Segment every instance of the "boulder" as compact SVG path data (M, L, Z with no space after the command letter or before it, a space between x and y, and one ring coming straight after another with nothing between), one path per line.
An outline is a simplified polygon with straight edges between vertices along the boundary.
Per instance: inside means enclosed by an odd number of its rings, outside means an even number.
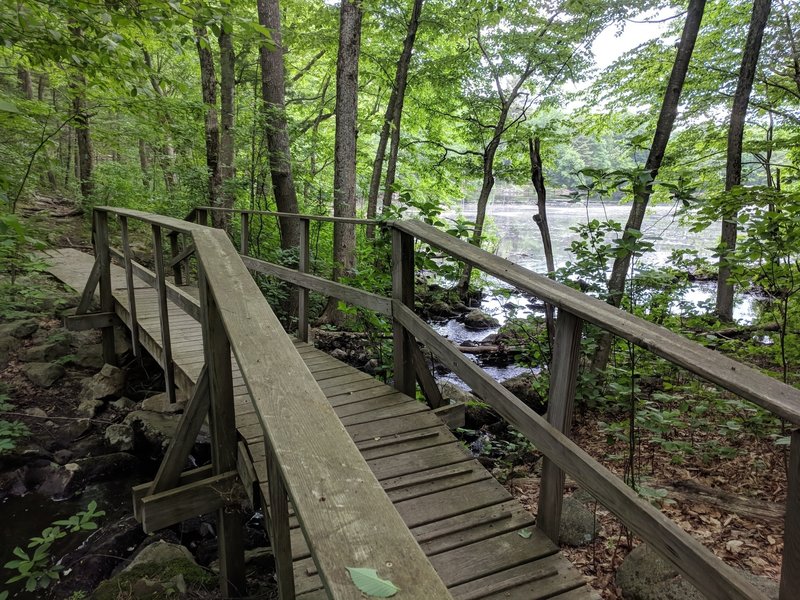
M82 437L91 429L92 424L89 418L81 418L79 419L75 419L60 423L56 432L55 433L56 437L64 442L68 443Z
M180 419L180 415L160 413L149 411L138 410L128 414L123 423L131 428L137 436L141 437L145 444L149 446L159 454L165 450L170 440L174 435Z
M129 472L138 467L138 459L132 455L124 452L116 452L110 454L89 457L77 460L64 466L67 470L72 471L73 475L65 492L74 493L78 491L84 486L90 483L107 479L125 472Z
M468 406L480 404L480 400L475 395L468 391L461 389L456 385L448 381L443 381L439 383L439 387L442 397L448 404L457 403L462 403Z
M467 329L478 330L490 329L499 326L497 319L478 309L473 309L464 316L464 324Z
M105 364L99 373L94 376L83 381L83 388L81 394L81 400L101 400L112 397L120 397L123 393L125 382L125 374L123 370L117 367L111 365Z
M70 363L79 367L86 368L101 369L105 363L102 350L102 344L97 343L78 346Z
M51 363L35 362L24 366L22 370L30 381L38 387L45 388L49 388L53 385L65 375L65 369L60 365Z
M37 407L29 408L23 410L22 412L33 417L38 418L47 418L48 416L46 412L42 409Z
M450 305L445 302L441 300L436 300L431 302L427 309L428 314L435 317L453 317L456 313L452 309Z
M132 400L126 397L122 397L118 399L109 403L109 406L118 411L128 411L132 409L136 406L136 403Z
M616 582L626 600L702 600L706 597L679 575L676 569L645 544L642 544L634 549L624 560L617 571ZM769 598L778 599L778 583L768 578L752 576L752 574L740 571L742 575Z
M132 570L136 567L147 563L162 564L174 560L186 560L194 563L194 558L190 551L185 547L181 545L169 543L163 540L157 540L157 541L144 547L131 561L122 571L124 573Z
M176 393L176 402L171 404L167 393L165 392L146 398L142 401L141 408L145 410L164 413L176 413L183 412L186 405L186 398L179 392Z
M542 398L537 390L537 383L535 375L522 374L511 378L501 382L503 386L539 414L544 414L546 411L546 406L547 402L546 398Z
M126 452L133 449L135 436L133 430L130 426L123 423L124 424L113 424L108 426L104 433L105 440L109 447L119 452Z
M18 339L24 339L28 338L36 332L38 328L38 323L32 319L26 319L12 322L0 325L0 338L7 336L11 336Z
M19 353L19 359L24 362L52 362L69 354L71 350L69 344L63 341L54 341L45 343L28 348Z
M597 526L595 516L582 503L571 497L566 497L563 500L559 534L559 542L571 546L582 546L592 542L595 538L597 533Z
M77 415L84 418L91 419L95 417L99 410L103 408L104 404L103 400L93 399L83 399L80 403L76 410Z

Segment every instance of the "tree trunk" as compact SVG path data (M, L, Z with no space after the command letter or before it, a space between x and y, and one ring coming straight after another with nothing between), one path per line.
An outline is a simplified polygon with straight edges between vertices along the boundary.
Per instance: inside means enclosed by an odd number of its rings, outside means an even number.
M337 59L335 116L336 120L334 160L334 215L340 217L354 217L356 200L356 160L358 69L360 49L362 14L360 0L341 0L339 50ZM352 272L355 265L355 225L336 222L334 226L333 251L334 255L333 280L338 281L342 276ZM338 321L337 300L330 298L322 320Z
M742 151L745 120L759 56L764 32L771 8L771 0L754 0L752 15L743 56L736 90L734 96L728 133L725 190L729 191L736 186L741 185ZM720 257L716 304L716 311L721 321L733 321L733 312L734 286L731 277L731 270L727 259L736 247L737 226L736 224L737 212L734 210L723 217L721 232L721 244L723 248Z
M706 0L690 0L681 38L662 104L649 154L644 169L650 176L649 181L637 183L634 188L633 202L622 238L623 242L634 242L641 227L653 188L653 182L656 178L661 165L677 114L680 98L704 12ZM632 257L631 253L626 251L618 256L614 262L608 284L609 297L608 302L616 307L620 306ZM598 370L604 369L609 358L612 338L610 334L603 334L592 361L592 368Z
M279 0L256 0L260 24L270 30L275 48L269 48L262 45L259 50L261 69L261 82L265 116L266 133L272 186L278 212L298 213L297 195L291 168L290 145L285 108L285 73L281 29ZM281 245L282 249L290 249L299 246L299 222L295 219L280 219Z
M196 25L194 29L201 71L202 98L205 105L205 131L206 161L208 173L208 198L210 206L218 206L220 183L219 156L219 126L217 112L216 81L214 61L206 31L204 26ZM225 221L221 213L215 211L211 214L214 227L224 227Z
M20 83L20 87L21 91L27 100L33 100L33 89L31 76L28 70L20 67L18 70L18 78Z
M140 138L138 141L138 149L140 165L140 171L141 169L143 187L148 191L150 187L149 158L147 152L147 148L144 140Z
M171 142L170 129L171 124L169 116L159 110L159 118L165 131L166 141L164 145L158 161L163 173L166 190L171 195L179 183L177 175L174 170L175 168L175 151ZM149 70L149 78L152 88L159 97L163 99L165 95L164 91L156 74L153 68L151 56L145 48L142 48L144 60Z
M392 143L389 164L387 168L387 188L389 192L388 204L384 198L384 206L388 206L391 201L391 189L393 185L396 166L397 152L397 144L395 137L398 142L408 73L424 0L414 0L412 10L402 51L397 63L395 78L387 107L376 153L368 195L367 212L367 218L374 218L377 211L377 203L387 144L391 131ZM374 235L374 229L371 225L367 227L367 237L371 239ZM392 181L388 182L389 171L392 176Z
M532 217L539 229L542 239L548 277L554 278L555 268L554 257L546 210L546 191L543 174L542 161L540 151L540 138L529 138L529 154L531 166L531 180L537 195L537 214ZM555 327L554 308L551 304L545 303L545 314L548 336L552 347L555 337Z
M44 101L44 97L46 89L48 82L48 77L45 73L38 76L37 89L37 97L39 101Z
M232 208L235 201L235 190L234 185L235 167L234 163L235 149L234 127L235 59L231 33L224 30L229 24L223 21L218 39L220 51L221 132L219 153L220 189L220 205L226 208ZM229 221L227 213L222 213L225 217L225 226L226 230Z
M92 178L93 170L93 151L90 130L89 116L86 105L85 92L86 81L84 75L76 77L77 83L74 87L75 95L73 102L74 119L77 145L76 168L76 174L79 181L81 194L84 199L88 199L94 191Z

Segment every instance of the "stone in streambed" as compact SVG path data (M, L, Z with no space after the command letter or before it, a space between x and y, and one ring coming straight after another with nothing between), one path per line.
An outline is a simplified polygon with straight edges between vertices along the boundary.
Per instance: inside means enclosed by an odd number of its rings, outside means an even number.
M478 330L488 329L499 326L497 319L478 309L473 309L464 316L464 324L467 329Z
M24 362L52 362L69 354L71 350L69 344L63 341L55 341L33 346L19 353L19 359Z
M546 413L547 400L540 395L537 386L536 376L524 374L507 379L501 383L505 388L521 400L540 415Z
M83 389L81 393L81 400L102 400L111 397L120 397L124 391L125 379L125 374L123 370L117 367L111 365L105 364L99 373L94 376L83 381Z
M109 425L104 432L104 438L108 446L113 449L120 452L126 452L133 449L135 437L133 429L128 425L123 423Z
M49 388L53 385L65 375L65 371L63 367L59 365L51 363L45 363L35 362L25 365L22 369L27 378L35 385L42 388Z

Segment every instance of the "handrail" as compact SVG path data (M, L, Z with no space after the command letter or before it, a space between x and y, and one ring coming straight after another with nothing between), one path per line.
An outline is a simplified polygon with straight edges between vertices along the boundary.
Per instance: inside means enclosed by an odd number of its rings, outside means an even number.
M271 216L294 219L306 219L324 222L343 223L361 225L373 225L379 222L373 219L368 219L344 217L338 217L323 215L318 215L256 210L219 207L205 206L199 206L191 212L187 219L188 219L198 211L204 211L256 215Z
M800 391L681 336L487 252L416 220L400 220L386 223L393 232L393 297L390 311L395 325L395 385L403 391L413 386L412 353L415 345L407 342L407 337L420 341L545 454L537 526L557 540L564 470L622 521L678 568L695 586L711 598L764 599L764 595L681 528L635 494L612 473L576 446L565 434L569 431L577 366L575 346L579 341L581 321L590 322L627 340L790 421L800 425ZM561 374L550 390L549 424L464 356L413 313L413 239L427 243L560 309L555 354L568 365L555 365ZM245 259L248 266L264 268L271 274L322 293L341 292L302 273L253 259ZM800 551L794 542L800 522L787 518L783 589L792 589L784 581L794 565L800 565ZM792 444L792 464L797 466L790 474L790 501L800 506L800 489L796 481L800 474L800 451ZM343 300L375 310L373 298L367 303L355 293L340 294ZM308 221L314 215L284 215ZM800 435L793 433L793 440L800 440Z
M97 206L96 212L138 219L155 227L191 235L200 269L200 292L212 406L212 427L224 418L215 417L215 400L230 400L231 406L217 406L216 411L232 410L231 370L224 368L232 350L264 432L270 475L271 510L286 522L273 524L279 573L283 573L279 586L292 586L291 552L288 548L288 516L284 488L303 530L318 571L331 599L357 600L363 597L348 575L347 567L373 568L400 588L396 598L448 599L452 598L339 420L288 336L284 331L224 231L133 210ZM225 456L226 448L217 449L215 461ZM155 283L164 288L163 278Z

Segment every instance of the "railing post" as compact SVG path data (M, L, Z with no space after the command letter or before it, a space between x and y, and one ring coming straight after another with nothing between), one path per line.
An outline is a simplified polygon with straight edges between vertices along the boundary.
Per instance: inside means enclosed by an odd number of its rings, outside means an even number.
M237 438L233 392L230 343L226 334L218 306L209 287L204 271L199 267L199 288L204 352L209 381L210 406L209 411L213 473L217 475L237 469ZM241 597L246 593L245 584L243 538L241 516L236 512L229 512L223 507L217 511L217 528L221 591L224 598Z
M208 210L200 208L196 210L197 223L204 226L208 226Z
M300 218L299 245L299 256L298 271L301 273L308 273L310 268L310 220L306 218ZM304 287L299 287L298 310L298 338L304 342L308 342L309 336L308 314L309 296L309 289Z
M414 306L414 238L408 234L393 228L392 233L392 299L399 302L413 310ZM414 398L416 391L415 376L411 346L414 342L399 321L393 318L393 349L394 385L397 390Z
M548 423L566 435L570 432L572 424L579 363L582 319L562 309L559 311L550 369L550 386L548 400ZM545 533L554 543L558 543L565 474L550 460L544 457L542 469L537 518L537 527Z
M107 212L94 210L93 214L94 218L94 231L95 253L100 272L99 286L100 300L100 311L104 313L110 313L114 311L114 303L111 284L108 221ZM102 328L102 340L103 358L106 363L116 366L116 352L113 326Z
M154 260L154 266L159 313L159 319L162 342L162 366L165 376L165 387L171 404L176 402L174 379L174 364L172 358L170 328L164 265L161 227L157 225L152 225L152 229Z
M182 248L181 247L179 233L175 231L171 231L168 235L170 242L170 248L171 256L173 260L180 254ZM175 286L180 286L184 285L183 281L181 265L181 262L176 262L172 267Z
M139 357L141 353L139 339L138 322L132 264L132 255L129 240L128 222L127 217L120 215L119 218L122 248L124 257L129 316L129 326L131 330L132 352L135 357Z
M267 463L268 475L269 509L269 536L275 559L277 585L278 583L278 600L295 600L295 592L290 533L290 528L287 493L281 472L275 455L270 448L269 442L265 439L265 454Z
M245 212L242 212L240 226L241 226L240 239L240 255L249 255L249 241L250 237L249 226L249 213Z
M779 595L779 600L790 600L797 597L798 590L800 590L800 429L794 429L791 434L790 453L788 475L788 486L784 527L784 545Z

